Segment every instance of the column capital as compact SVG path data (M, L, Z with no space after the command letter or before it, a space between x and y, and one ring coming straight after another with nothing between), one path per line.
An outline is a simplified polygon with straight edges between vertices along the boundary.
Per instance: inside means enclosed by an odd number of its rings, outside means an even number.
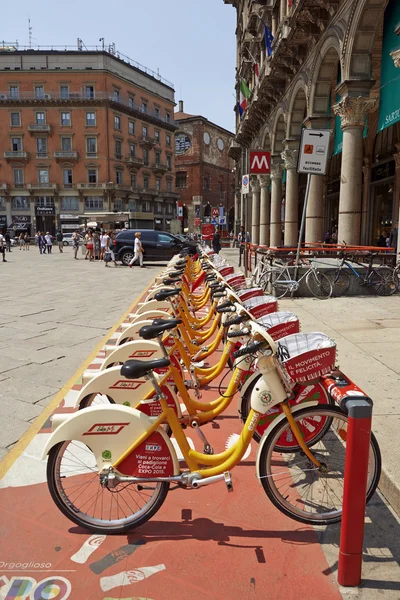
M283 167L282 163L275 163L271 164L271 179L274 180L281 180L283 172Z
M256 192L260 191L260 184L257 177L250 179L250 187L252 192Z
M400 49L399 49L395 51L390 53L390 54L393 59L395 66L395 67L400 68Z
M296 169L297 167L298 155L298 150L296 149L285 149L281 154L286 169Z
M376 103L376 98L371 98L362 96L356 97L345 96L345 97L332 107L334 114L340 116L341 120L341 128L344 129L348 127L357 127L364 128L365 126L367 114L372 110Z
M395 165L396 171L400 171L400 153L398 153L393 155L395 161Z
M266 188L267 188L270 186L270 182L271 178L270 175L260 175L258 177L261 189Z

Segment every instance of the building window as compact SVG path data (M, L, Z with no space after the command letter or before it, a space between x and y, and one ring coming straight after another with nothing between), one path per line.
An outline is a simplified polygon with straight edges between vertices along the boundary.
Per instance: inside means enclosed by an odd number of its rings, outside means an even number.
M17 211L20 210L28 210L30 209L30 205L29 198L27 197L22 197L16 196L12 198L11 205L12 209Z
M142 135L143 137L147 137L148 135L148 127L146 126L142 126Z
M61 112L61 125L64 126L71 126L71 113L69 112Z
M4 211L6 208L6 204L5 197L0 197L0 210Z
M166 144L169 148L171 145L171 135L167 134L166 137Z
M130 200L128 204L128 210L131 212L136 212L137 210L137 202L134 200Z
M79 198L75 197L61 197L60 202L60 206L61 210L74 211L80 210L79 209Z
M155 131L155 141L158 143L160 143L160 131L156 130Z
M86 126L96 126L96 113L92 112L87 112L86 115Z
M155 107L155 115L158 119L160 115L160 111L158 107Z
M69 86L65 85L61 85L60 88L60 98L63 99L68 99L69 97Z
M150 201L144 201L142 204L142 212L152 212L152 206Z
M170 155L167 155L166 159L167 161L167 168L170 169L172 168L172 160Z
M117 159L121 159L122 157L122 143L120 140L116 140L115 143L115 158Z
M122 212L124 209L124 204L123 199L119 198L114 200L114 211L117 211Z
M143 163L146 167L149 163L149 151L147 149L143 149Z
M165 118L166 122L169 123L170 123L171 118L170 113L167 112Z
M149 189L149 186L150 180L148 176L144 176L143 181L144 189Z
M36 112L35 116L35 120L36 124L45 124L46 122L45 113L43 112Z
M210 188L210 181L208 176L204 176L203 185L203 189L209 190Z
M174 209L173 204L169 203L166 205L167 209L166 211L168 215L172 215L174 213Z
M120 100L120 94L119 90L114 90L113 93L113 99L115 102L119 102Z
M156 166L159 166L160 164L160 152L156 152L155 155L155 160Z
M172 191L172 182L171 180L167 180L167 192L171 193Z
M45 196L39 196L36 200L36 205L42 207L49 207L54 208L55 204L54 202L54 198Z
M186 172L177 172L176 175L176 188L180 188L180 189L188 187L187 186L187 176Z
M18 112L12 112L11 115L11 126L15 127L19 127L21 124L20 113Z
M144 102L144 100L141 104L141 112L147 113L147 102Z
M92 183L93 184L97 183L97 169L88 169L88 183Z
M38 99L44 99L44 86L35 86L35 98Z
M19 97L19 86L9 86L9 90L10 96L12 99L18 99Z
M161 179L157 178L156 181L156 191L160 192L161 190Z
M48 169L39 169L38 172L38 182L41 184L48 184L49 182L49 174Z
M14 186L17 187L23 187L24 181L24 176L23 169L20 169L18 168L13 170L13 174Z
M115 173L116 173L116 184L118 185L122 185L123 183L123 174L122 170L117 169Z
M72 169L63 169L63 186L68 188L72 188L73 182L73 173Z
M135 123L131 121L129 121L129 124L128 129L129 135L134 135L135 133Z
M136 155L136 148L135 144L131 143L129 145L129 149L130 157L135 157Z
M134 102L134 98L130 96L128 98L128 104L129 108L133 109L135 105Z
M102 211L103 209L103 198L101 197L94 196L92 197L85 197L84 202L84 206L85 210L94 211L92 210L97 210Z
M92 157L93 157L97 155L97 138L95 137L87 137L86 140L86 150L87 156Z
M70 137L61 137L61 150L64 152L68 152L72 151L72 138Z
M22 138L18 137L15 137L11 138L11 147L13 152L21 152L22 150Z
M131 187L135 189L137 186L137 182L136 173L131 173L130 175L130 179Z
M43 157L47 157L48 152L47 143L47 138L43 137L38 137L37 139L36 137L36 142L37 156L43 158Z
M117 130L121 130L121 118L119 116L115 115L114 116L114 129Z
M163 204L160 202L156 202L155 209L157 214L162 214L163 212Z
M95 90L94 86L90 85L86 85L88 86L85 86L85 97L89 99L93 99L95 96Z

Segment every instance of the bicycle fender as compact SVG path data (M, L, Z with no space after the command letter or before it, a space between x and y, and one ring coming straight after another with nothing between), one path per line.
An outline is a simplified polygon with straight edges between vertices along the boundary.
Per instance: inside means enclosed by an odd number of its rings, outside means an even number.
M154 419L130 407L109 405L111 406L91 407L73 414L57 414L53 416L52 421L53 431L43 451L42 460L45 459L52 447L59 443L72 440L80 441L88 446L95 455L99 471L107 469L121 457L137 439L148 431L153 424ZM137 467L144 457L150 469L155 464L161 464L169 469L167 475L178 475L180 471L178 459L172 443L163 428L159 428L140 444L137 450L128 455L117 469L124 474L131 474L132 467ZM146 456L137 457L138 451ZM153 465L148 463L153 459Z
M161 310L169 312L171 311L171 305L169 301L164 301L150 300L152 301L147 301L139 304L139 308L135 313L131 313L132 316L136 316L152 310Z
M257 372L252 373L246 380L242 388L241 389L240 395L238 401L238 410L240 413L243 398L248 388L252 385L254 381L260 377L261 377L261 375L259 371L255 371Z
M136 321L128 327L122 331L117 339L115 346L119 346L125 339L129 338L133 338L133 340L137 340L141 339L139 333L139 332L142 327L152 325L154 319L141 319ZM108 352L108 346L105 351Z
M282 413L275 418L266 430L263 435L260 441L257 454L256 461L256 475L258 480L261 486L260 473L260 460L262 449L268 438L271 434L275 427L277 427L286 417L284 413ZM297 406L291 407L291 413L293 414L296 412L305 408L309 408L318 405L318 401L311 401L309 402L305 402Z
M171 314L165 311L158 310L149 311L135 316L127 323L122 323L120 326L121 331L127 329L131 325L132 325L139 320L152 320L157 318L168 319L172 318Z
M146 303L154 299L155 294L162 290L175 290L177 286L165 285L161 284L153 289L151 291L147 296L145 301Z
M158 342L144 340L140 338L139 339L128 342L121 345L113 346L108 346L106 350L107 354L103 362L100 367L100 371L104 371L110 365L114 363L123 363L130 359L153 360L164 357L163 353ZM108 350L112 349L111 352Z

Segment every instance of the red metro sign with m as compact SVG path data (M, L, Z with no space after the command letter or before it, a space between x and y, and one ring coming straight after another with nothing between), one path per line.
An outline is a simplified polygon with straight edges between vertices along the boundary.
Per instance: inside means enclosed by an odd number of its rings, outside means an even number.
M270 174L270 152L264 151L250 151L250 171L249 169L250 174Z

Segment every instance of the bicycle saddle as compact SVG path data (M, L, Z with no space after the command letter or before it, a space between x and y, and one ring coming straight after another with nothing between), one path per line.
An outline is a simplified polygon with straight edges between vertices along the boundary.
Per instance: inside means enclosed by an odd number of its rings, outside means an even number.
M182 260L178 260L175 264L177 266L186 266L187 260L188 259L180 259Z
M168 290L166 289L159 292L155 294L154 298L158 301L162 301L167 299L172 296L174 296L180 293L182 288L178 288L173 290Z
M177 268L175 266L171 272L174 275L180 275L184 273L185 271L185 269Z
M182 323L182 319L154 319L152 325L143 326L139 331L139 336L146 340L154 339L164 332L175 328Z
M171 277L163 279L162 283L165 285L177 284L176 283L181 280L180 279L179 277Z
M166 358L162 358L149 361L133 360L126 361L122 366L120 371L121 375L128 379L133 379L142 377L147 374L151 371L156 369L168 367L170 364L170 360Z

